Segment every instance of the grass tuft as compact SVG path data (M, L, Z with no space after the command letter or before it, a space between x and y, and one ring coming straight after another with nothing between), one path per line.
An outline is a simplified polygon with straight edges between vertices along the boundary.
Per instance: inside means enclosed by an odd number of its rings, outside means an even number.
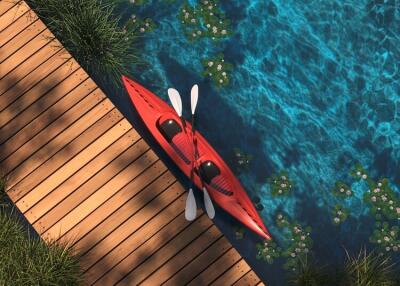
M23 226L13 211L6 211L0 208L0 285L22 285L80 285L82 276L77 257L73 256L69 247L56 244L46 245L45 242L39 239L30 237L26 232Z
M65 47L76 59L85 70L93 77L102 84L112 84L117 86L121 86L120 74L129 74L129 66L139 62L135 46L138 36L138 31L123 28L118 17L114 16L114 6L112 1L90 0L27 0L31 6Z
M350 256L346 250L347 259L345 265L345 279L348 283L345 285L360 286L392 286L396 285L394 278L395 271L394 270L394 265L391 261L390 258L384 255L379 255L379 253L373 251L369 253L364 249L362 249L357 256Z
M300 265L298 270L294 273L292 273L288 280L289 285L298 286L319 286L336 285L340 285L335 280L335 276L331 275L327 270L327 269L316 264L311 262L307 262Z

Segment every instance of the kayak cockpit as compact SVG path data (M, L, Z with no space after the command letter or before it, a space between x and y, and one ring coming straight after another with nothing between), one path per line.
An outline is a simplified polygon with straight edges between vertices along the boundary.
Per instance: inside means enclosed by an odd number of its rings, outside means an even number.
M168 142L172 142L174 137L183 131L182 130L182 129L178 123L173 119L167 119L158 124L158 129L159 129L161 133Z
M163 136L186 165L190 165L191 161L190 159L192 156L192 151L190 146L188 146L186 134L183 131L181 127L176 120L170 118L164 119L160 118L158 122L157 126L160 132Z
M201 176L205 183L207 184L217 191L223 194L228 196L232 196L233 192L228 190L230 189L229 184L225 178L226 177L222 175L220 170L218 166L213 162L211 160L207 160L207 161L201 163L199 167L199 170L201 174ZM197 169L196 172L198 172Z
M211 161L209 160L201 163L200 168L202 175L203 180L208 184L210 184L214 178L221 174L220 169Z
M179 123L173 118L161 118L158 122L157 126L160 132L181 159L188 165L192 162L191 161L193 151L192 146L188 143L190 142ZM205 183L220 193L229 196L233 195L233 192L229 190L229 184L221 173L221 171L217 165L210 160L208 160L201 163L198 169L195 169L195 174L199 176L199 171L200 169L201 176Z

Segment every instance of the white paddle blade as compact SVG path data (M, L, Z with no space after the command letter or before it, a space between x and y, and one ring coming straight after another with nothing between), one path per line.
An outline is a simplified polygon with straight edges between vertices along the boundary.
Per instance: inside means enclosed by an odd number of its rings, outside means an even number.
M189 191L189 193L186 200L185 215L186 220L191 221L193 221L196 217L197 210L196 203L192 188L190 188Z
M198 100L198 85L196 84L194 85L193 86L191 90L191 111L193 115L195 112Z
M169 88L168 91L168 95L172 105L179 117L183 116L182 115L182 103L181 98L179 93L176 89L172 88Z
M204 202L207 214L211 220L212 219L215 217L215 210L213 204L206 188L204 186L203 189Z

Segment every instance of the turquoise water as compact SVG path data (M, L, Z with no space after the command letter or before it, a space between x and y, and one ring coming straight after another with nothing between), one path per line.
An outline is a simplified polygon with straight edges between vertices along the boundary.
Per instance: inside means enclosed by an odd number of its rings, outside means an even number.
M166 99L166 88L174 87L183 93L185 106L189 107L188 97L191 86L198 82L200 89L200 101L198 107L198 128L226 160L232 160L235 146L254 156L249 170L239 175L250 196L259 195L265 207L261 214L267 226L278 239L280 235L274 224L274 212L279 206L302 223L313 226L314 253L323 262L340 261L344 247L357 251L360 245L367 242L371 231L370 220L363 205L355 202L350 204L354 218L339 227L331 224L330 207L333 203L329 191L337 180L347 180L351 169L356 162L361 162L375 177L384 176L400 186L400 87L399 83L400 43L400 4L394 0L320 1L316 0L278 1L227 1L221 1L221 6L231 20L234 33L231 38L216 45L206 40L190 43L184 35L177 16L181 1L169 5L163 1L155 1L140 8L140 15L150 17L159 25L155 31L144 36L143 59L148 65L137 69L136 78L150 89ZM218 89L200 76L202 70L201 59L222 50L226 59L234 65L231 84L227 88ZM261 277L273 285L283 285L279 277L282 273L278 265L270 266L255 260L254 236L248 235L245 240L234 243ZM266 178L282 169L286 170L296 185L293 196L286 199L273 199L267 191ZM230 227L234 222L221 213L216 221L228 236L233 237Z

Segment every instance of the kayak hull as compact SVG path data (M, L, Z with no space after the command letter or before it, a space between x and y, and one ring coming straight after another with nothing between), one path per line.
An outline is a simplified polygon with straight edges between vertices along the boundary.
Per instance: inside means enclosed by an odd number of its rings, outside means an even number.
M123 75L122 79L126 89L137 111L148 129L155 139L169 156L186 176L190 179L192 172L192 161L198 166L207 162L211 162L217 166L219 173L212 181L206 182L202 181L197 171L193 173L193 182L200 190L205 186L212 200L250 229L269 241L271 237L268 231L254 206L244 189L236 177L224 161L200 133L196 132L194 137L191 131L191 126L189 122L185 120L185 127L182 125L181 120L172 107L157 96L136 82L124 76ZM172 120L177 123L182 130L177 137L181 138L176 143L168 140L159 126L164 122L168 122ZM199 157L194 161L193 156L194 149L193 144L193 140L195 140Z

